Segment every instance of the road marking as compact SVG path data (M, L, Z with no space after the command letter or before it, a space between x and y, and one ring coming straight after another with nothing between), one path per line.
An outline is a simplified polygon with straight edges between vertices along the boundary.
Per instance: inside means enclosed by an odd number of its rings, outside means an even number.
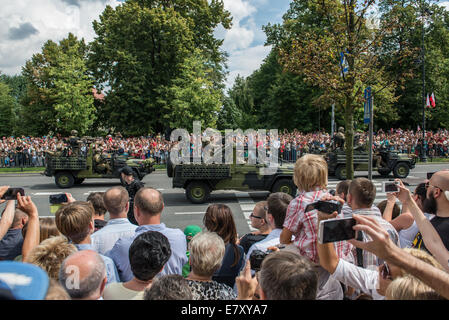
M246 204L248 203L242 204L240 204L240 206L243 212L244 211L252 211L254 209L255 205L254 201L252 204Z
M84 195L88 195L92 193L100 192L104 192L103 193L107 191L108 190L97 190L93 191L89 191L85 193L82 194Z
M251 225L250 216L255 206L255 203L248 192L236 192L235 195L238 200L241 209L249 228L251 232L256 230L258 229L252 227Z
M199 212L175 212L175 215L183 215L198 214L204 214L205 212L206 211L203 211Z
M42 196L49 195L53 195L60 194L63 192L42 192L38 193L31 193L31 195Z

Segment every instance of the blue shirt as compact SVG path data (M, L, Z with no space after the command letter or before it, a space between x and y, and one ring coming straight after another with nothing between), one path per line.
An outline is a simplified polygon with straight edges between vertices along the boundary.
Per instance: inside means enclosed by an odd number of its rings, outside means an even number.
M254 250L257 250L266 251L268 247L275 246L279 244L280 242L280 235L282 231L282 229L280 229L276 228L271 231L266 238L252 245L249 249L247 255L247 259L249 259L251 254Z
M107 254L114 262L117 268L121 282L125 282L129 281L133 278L133 274L131 270L129 259L129 248L136 237L142 233L149 231L156 231L161 233L167 237L171 247L172 253L168 261L159 275L161 276L171 274L182 274L182 267L188 260L186 253L187 249L186 238L183 232L179 229L167 228L164 223L154 225L144 225L137 228L134 236L120 239L116 242L114 246Z
M228 243L225 248L225 252L220 269L215 272L212 278L212 280L225 284L232 288L233 288L235 283L235 279L243 268L245 264L245 253L243 247L239 245L235 245L239 253L239 258L234 266L232 266L236 257L234 249L235 248L232 244Z
M22 229L9 229L5 235L0 241L0 260L14 260L18 256L22 254L23 237L22 236Z
M101 229L95 232L91 236L91 242L94 250L101 254L106 255L107 251L111 250L115 244L118 239L126 237L130 237L134 235L136 230L137 226L129 222L128 218L118 218L109 220L107 224Z
M117 270L114 263L111 258L108 257L101 254L100 255L103 260L105 264L107 277L107 284L114 282L119 282L119 278ZM80 251L85 250L91 250L95 251L95 250L91 244L74 244L76 248Z

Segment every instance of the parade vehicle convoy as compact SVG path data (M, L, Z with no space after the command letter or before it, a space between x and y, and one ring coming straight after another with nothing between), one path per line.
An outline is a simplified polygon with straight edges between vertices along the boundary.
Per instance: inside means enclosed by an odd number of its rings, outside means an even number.
M185 163L173 165L169 156L167 166L167 175L172 178L172 184L173 188L184 188L187 199L193 203L200 204L208 201L212 191L221 190L228 190L247 191L252 190L276 192L285 192L295 197L297 189L293 181L294 164L288 163L280 163L275 173L268 175L260 175L260 169L266 166L262 164L235 164L235 160L233 164L203 164Z
M373 170L377 170L380 175L387 178L392 172L395 178L404 179L409 175L411 169L415 168L416 160L416 156L414 155L401 154L396 152L388 151L381 151L378 155L382 157L383 166L377 166L376 160L373 160ZM328 164L329 175L334 175L341 180L346 180L346 155L344 151L340 150L336 150L326 154L325 158ZM354 151L353 155L354 171L368 171L369 153L366 151Z
M127 156L114 154L102 157L102 167L99 166L94 159L94 155L93 144L87 144L87 151L85 155L53 155L49 153L46 154L46 166L45 171L41 174L51 177L55 177L55 183L60 188L70 188L74 185L79 185L86 179L94 178L121 179L120 171L123 167L128 166L132 168L136 177L142 180L145 175L150 173L155 170L153 166L153 159L146 160L130 158ZM104 168L106 165L107 169Z

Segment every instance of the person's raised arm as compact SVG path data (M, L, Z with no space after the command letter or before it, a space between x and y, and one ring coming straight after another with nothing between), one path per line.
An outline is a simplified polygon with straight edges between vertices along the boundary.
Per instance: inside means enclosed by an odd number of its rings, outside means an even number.
M7 204L2 214L2 216L0 222L0 240L3 238L8 231L12 224L14 217L14 212L15 208L14 207L15 201L13 200L8 200ZM0 189L0 199L4 194L9 188L9 186L1 186ZM0 200L0 204L5 202L7 200Z
M387 195L387 203L385 207L384 211L382 215L383 219L389 222L390 222L394 219L392 219L392 215L395 203L396 203L396 196L392 193L388 192Z
M380 258L403 269L408 273L418 278L442 296L449 300L449 274L413 256L395 245L391 240L387 232L371 217L363 216L354 214L352 217L356 219L357 223L353 228L357 231L361 231L365 232L371 237L371 241L365 242L354 240L349 240L353 245L360 248L371 252Z
M15 201L13 200L8 200L0 221L0 240L3 239L3 238L8 231L11 226L13 222L14 217L15 205Z
M238 292L237 300L252 300L257 288L258 284L256 277L252 277L251 273L251 269L250 260L247 260L244 269L240 273L240 274L236 279L237 292Z
M407 207L413 216L415 220L419 230L421 233L426 247L439 263L449 272L449 253L436 230L430 222L425 216L416 203L411 195L410 191L400 182L399 188L399 192L397 194L398 199Z
M317 249L319 260L320 265L332 275L335 271L339 262L339 258L335 250L334 243L327 243L321 244L317 237ZM320 222L331 218L336 218L338 214L337 212L330 214L323 213L319 211L317 212L318 221L317 228L319 228Z
M290 230L285 227L284 227L280 235L280 243L283 244L287 245L293 242L291 240L293 234Z
M27 231L23 242L22 249L22 261L26 261L27 258L32 249L37 246L40 242L40 231L38 211L35 205L32 201L30 196L21 196L19 193L17 197L18 203L18 208L23 211L28 215L29 219L27 225Z

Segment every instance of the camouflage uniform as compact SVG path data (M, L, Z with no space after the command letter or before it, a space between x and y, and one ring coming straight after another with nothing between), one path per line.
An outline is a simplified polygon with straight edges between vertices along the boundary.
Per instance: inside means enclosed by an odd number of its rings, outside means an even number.
M72 152L72 156L78 157L81 153L80 152L80 142L78 136L77 138L78 133L76 130L72 130L71 132L71 136L69 138L69 142Z
M366 149L367 145L362 143L360 140L360 134L358 133L357 132L354 136L354 150L357 151L366 151Z
M93 159L96 165L95 165L97 169L100 173L108 173L112 171L109 163L103 158L102 153L103 150L101 148L100 150L96 150Z
M334 149L339 149L343 150L345 142L345 138L344 129L345 128L341 127L338 130L338 132L334 134Z

